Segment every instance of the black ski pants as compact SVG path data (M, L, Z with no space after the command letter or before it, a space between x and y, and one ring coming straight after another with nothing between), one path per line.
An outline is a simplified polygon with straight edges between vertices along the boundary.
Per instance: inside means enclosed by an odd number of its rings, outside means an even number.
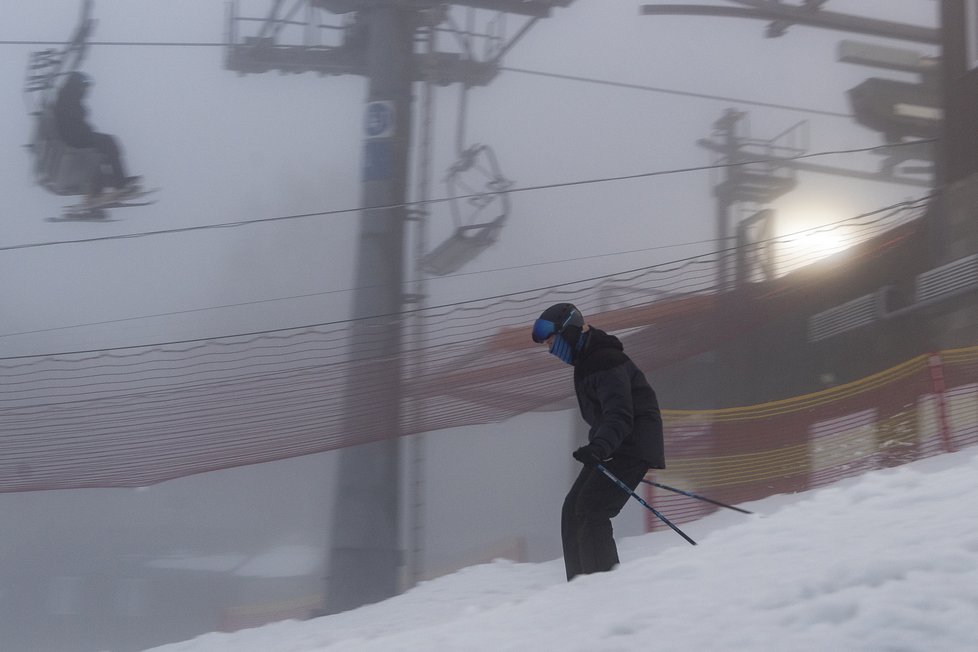
M630 496L599 470L585 465L566 496L562 509L561 526L563 553L568 581L580 574L609 571L620 562L610 520L621 511ZM641 460L625 457L616 457L602 464L625 484L634 490L650 468L649 464Z
M67 144L73 147L95 149L102 157L103 163L95 175L93 194L99 194L105 186L120 188L126 176L119 145L115 137L108 134L96 132L87 132L64 139Z
M105 163L96 185L99 193L105 185L120 189L126 176L122 161L120 149L115 138L108 134L95 132L93 136L93 147L102 154Z

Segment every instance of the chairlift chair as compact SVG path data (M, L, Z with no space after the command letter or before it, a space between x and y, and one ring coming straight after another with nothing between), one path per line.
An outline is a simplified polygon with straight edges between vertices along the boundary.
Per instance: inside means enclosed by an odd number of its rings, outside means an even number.
M494 154L487 145L475 145L463 151L458 161L450 167L446 180L449 190L451 211L456 225L455 231L449 238L423 257L420 267L426 273L442 276L455 272L496 242L503 225L510 212L510 201L507 190L513 183L502 175ZM463 199L468 207L469 222L473 221L492 206L498 205L498 213L493 219L472 223L463 223L462 211L459 204ZM475 191L461 178L463 174L474 169L482 173L488 179L481 190Z
M72 147L64 143L57 129L53 112L54 101L57 96L59 80L69 73L78 70L86 54L88 37L94 29L96 21L93 17L93 0L83 0L79 22L71 38L63 50L48 49L31 53L28 61L24 90L25 98L31 105L30 113L35 121L30 143L26 146L33 156L32 175L39 185L56 195L76 195L89 194L93 188L103 162L103 157L94 149Z

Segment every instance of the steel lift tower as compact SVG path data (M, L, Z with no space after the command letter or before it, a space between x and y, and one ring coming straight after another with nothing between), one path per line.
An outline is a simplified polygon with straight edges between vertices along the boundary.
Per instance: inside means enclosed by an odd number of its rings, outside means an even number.
M325 613L340 612L395 595L401 589L400 500L401 351L404 267L405 223L413 217L407 210L413 83L487 85L498 73L501 58L534 23L573 0L318 0L269 0L268 13L260 19L241 16L236 3L229 10L226 68L243 74L272 71L362 75L369 81L365 106L361 207L352 317L358 321L358 333L351 346L344 419L348 429L386 432L385 438L341 451L325 598ZM456 51L436 51L433 45L437 34L447 34ZM513 14L519 24L509 35L505 18ZM369 390L379 386L389 388L381 397Z

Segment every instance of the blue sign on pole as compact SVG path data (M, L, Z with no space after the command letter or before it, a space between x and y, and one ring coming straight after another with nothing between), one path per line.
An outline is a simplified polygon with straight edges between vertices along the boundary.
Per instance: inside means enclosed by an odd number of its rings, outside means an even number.
M392 145L390 141L383 141L369 140L365 143L363 179L366 181L378 181L390 179L392 175Z
M372 101L367 103L366 108L365 125L366 137L371 139L380 138L387 138L393 136L395 132L394 105L393 101Z

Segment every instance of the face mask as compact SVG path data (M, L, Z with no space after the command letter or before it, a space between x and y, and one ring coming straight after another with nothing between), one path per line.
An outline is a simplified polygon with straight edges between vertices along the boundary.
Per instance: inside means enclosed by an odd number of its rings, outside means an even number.
M550 347L549 352L567 364L573 364L573 350L569 343L563 338L560 334L553 336Z
M583 332L577 327L569 327L562 333L554 336L551 342L549 352L560 359L565 363L573 365L578 353L584 349L588 340L589 333Z

